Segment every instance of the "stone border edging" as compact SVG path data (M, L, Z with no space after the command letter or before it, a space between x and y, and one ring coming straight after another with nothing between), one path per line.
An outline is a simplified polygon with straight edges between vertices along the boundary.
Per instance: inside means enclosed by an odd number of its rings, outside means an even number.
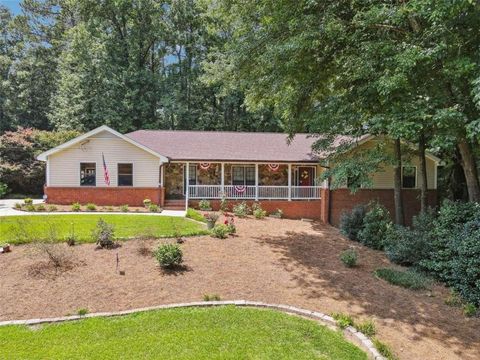
M141 312L156 310L176 308L195 307L207 307L231 305L243 307L269 308L292 314L298 315L314 319L338 328L337 321L330 316L320 312L308 310L292 306L280 304L271 304L260 302L241 300L236 300L232 301L217 301L180 303L154 306L115 312L102 312L83 315L76 315L51 318L20 320L16 320L0 321L0 326L17 325L36 325L46 323L56 323L68 321L77 320L88 318L121 316ZM344 330L357 339L362 346L373 359L378 360L386 360L378 351L371 340L365 335L353 327L349 326Z

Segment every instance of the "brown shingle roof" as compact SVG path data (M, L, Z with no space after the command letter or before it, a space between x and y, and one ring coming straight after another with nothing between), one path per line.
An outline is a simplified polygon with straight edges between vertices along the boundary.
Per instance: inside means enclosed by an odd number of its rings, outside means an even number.
M156 130L139 130L125 135L141 144L173 160L210 161L248 161L271 162L315 162L319 160L318 155L313 153L311 147L317 139L308 134L297 134L289 145L286 135L281 133L239 132L191 131Z

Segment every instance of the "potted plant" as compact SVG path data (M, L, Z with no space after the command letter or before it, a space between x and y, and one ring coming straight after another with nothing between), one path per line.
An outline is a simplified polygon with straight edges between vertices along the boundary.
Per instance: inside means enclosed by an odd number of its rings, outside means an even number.
M210 231L215 225L215 224L219 217L218 214L212 212L212 213L205 214L204 217L206 219L207 225L207 227Z
M198 205L200 210L205 211L210 211L212 210L211 205L209 200L203 199L199 201Z

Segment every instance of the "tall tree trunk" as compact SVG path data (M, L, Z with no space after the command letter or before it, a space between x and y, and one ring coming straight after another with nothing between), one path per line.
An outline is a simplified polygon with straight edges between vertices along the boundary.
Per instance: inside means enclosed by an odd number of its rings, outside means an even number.
M402 170L401 143L399 138L395 139L394 148L395 163L394 168L394 194L395 216L395 223L398 225L404 225L404 215L402 195Z
M427 171L426 167L425 148L425 135L423 129L420 134L419 141L419 162L420 160L419 174L421 182L420 187L421 192L420 197L421 209L421 213L425 213L427 208Z
M480 202L480 184L478 176L478 172L474 154L473 153L470 145L466 139L462 138L458 143L458 147L461 157L461 162L465 176L466 181L468 190L469 201L476 202Z

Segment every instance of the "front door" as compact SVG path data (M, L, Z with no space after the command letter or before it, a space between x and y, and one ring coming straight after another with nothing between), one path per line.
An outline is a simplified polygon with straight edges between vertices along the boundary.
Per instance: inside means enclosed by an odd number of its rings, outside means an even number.
M301 186L314 186L314 178L315 176L314 167L299 167L298 170L298 185Z

